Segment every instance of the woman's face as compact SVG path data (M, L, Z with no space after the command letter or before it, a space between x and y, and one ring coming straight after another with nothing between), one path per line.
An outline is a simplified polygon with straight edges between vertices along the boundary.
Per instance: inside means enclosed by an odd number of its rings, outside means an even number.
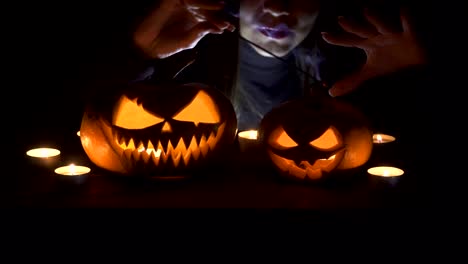
M239 17L240 19L240 32L241 36L267 50L277 56L282 57L286 55L304 40L313 28L318 14L319 4L317 0L241 0ZM253 45L254 49L260 54L264 56L272 56L259 48Z

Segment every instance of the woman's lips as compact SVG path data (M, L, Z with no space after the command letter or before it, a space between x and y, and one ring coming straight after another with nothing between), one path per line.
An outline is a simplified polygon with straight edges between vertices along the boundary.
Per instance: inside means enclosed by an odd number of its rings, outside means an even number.
M277 39L281 39L292 36L294 34L293 33L286 24L280 24L274 27L260 26L258 27L258 31L264 35L270 38Z

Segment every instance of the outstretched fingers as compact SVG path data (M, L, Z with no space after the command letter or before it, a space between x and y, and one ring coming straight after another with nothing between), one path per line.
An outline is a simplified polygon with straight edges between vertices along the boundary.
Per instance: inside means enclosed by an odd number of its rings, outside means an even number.
M364 15L368 22L371 23L380 34L389 34L393 33L394 30L387 24L389 23L385 23L378 15L366 8L364 11Z
M363 40L363 39L355 35L350 33L346 33L338 35L339 34L333 34L326 32L321 32L322 36L325 41L333 45L336 45L346 47L357 47Z
M404 33L412 33L413 30L412 25L409 20L408 8L401 8L400 13L400 20L402 27Z

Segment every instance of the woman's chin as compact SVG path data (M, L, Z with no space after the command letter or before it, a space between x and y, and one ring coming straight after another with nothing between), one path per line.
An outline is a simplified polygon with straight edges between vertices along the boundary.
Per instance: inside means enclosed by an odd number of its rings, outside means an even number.
M268 49L263 49L253 46L257 53L262 56L267 57L284 57L289 54L290 50L284 49L274 49L272 48Z

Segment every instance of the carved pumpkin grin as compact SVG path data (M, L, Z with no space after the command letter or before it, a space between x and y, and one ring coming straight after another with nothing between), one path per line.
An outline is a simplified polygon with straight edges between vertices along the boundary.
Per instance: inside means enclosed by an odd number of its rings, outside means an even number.
M150 159L155 167L163 167L168 164L177 168L183 160L183 165L188 166L191 159L196 160L207 156L209 151L214 149L224 131L225 124L219 125L220 121L219 109L209 95L203 91L199 91L188 104L184 105L181 109L172 116L164 118L144 108L137 98L131 99L124 95L120 99L116 105L113 117L113 129L115 144L121 148L121 155L131 163L143 162L150 165Z
M181 161L182 161L181 165L189 166L191 160L198 160L202 157L206 157L210 151L214 150L224 131L225 125L224 123L218 126L216 131L212 131L207 137L204 133L200 133L191 137L181 137L177 140L176 136L169 135L164 139L153 141L149 139L143 140L135 139L132 137L123 136L123 133L119 133L118 129L114 129L114 133L115 143L119 145L125 158L134 162L138 162L142 161L146 164L150 163L150 161L156 166L163 166L163 164L172 163L171 165L178 166Z

